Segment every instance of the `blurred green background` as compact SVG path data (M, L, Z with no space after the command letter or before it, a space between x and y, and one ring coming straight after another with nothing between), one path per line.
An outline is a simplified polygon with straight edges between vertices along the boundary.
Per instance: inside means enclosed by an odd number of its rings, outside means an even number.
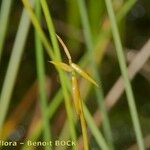
M34 38L34 27L31 25L28 33L26 42L25 42L23 54L20 61L19 67L14 85L5 123L10 119L12 122L5 124L8 130L14 122L18 122L7 135L4 139L19 141L23 141L28 139L28 134L32 129L36 123L41 117L38 99L37 88L37 84L33 86L37 80L37 75ZM109 33L109 36L105 37L103 30L105 30L109 24L107 11L104 0L86 0L86 5L94 46L98 43L99 37L100 35L104 42L100 44L105 51L101 62L98 66L98 72L101 77L101 84L102 86L105 97L109 91L117 80L121 73L120 72L119 66L111 33ZM48 3L55 29L57 34L61 36L61 37L69 49L74 62L77 63L81 60L83 60L82 56L88 53L86 47L82 24L80 18L79 8L76 0L49 0ZM139 52L150 36L150 1L146 0L138 0L129 10L127 14L119 21L118 25L124 50L124 53L126 57L127 63L131 62L133 58L130 58L130 53L135 55ZM111 129L115 150L123 150L127 149L136 142L136 139L130 115L125 93L119 98L119 100L111 109L108 113L111 127ZM138 112L143 135L145 137L149 136L150 132L150 68L149 70L150 60L148 60L141 70L136 75L132 81L132 86ZM18 28L23 8L23 3L19 0L12 0L5 38L0 61L0 89L2 89L13 46ZM50 103L60 88L60 82L59 77L54 67L47 62L51 59L44 50L44 58L45 70L47 78L46 85L48 101ZM66 118L65 105L64 107L64 101L56 110L55 114L51 118L50 124L53 140L58 138ZM81 81L81 96L87 94L86 98L88 110L93 114L99 109L96 99L95 93L93 88L86 92L86 85L89 84L78 76L80 84ZM127 1L128 0L112 0L115 13L117 15ZM17 109L20 103L29 100L31 104L25 103L22 106L20 114L11 118L9 118ZM90 138L90 150L98 150L100 149L94 138ZM48 38L48 31L43 13L42 13L41 26ZM75 125L78 137L81 133L79 122ZM62 60L67 63L66 57L61 47ZM88 64L87 67L83 67L89 74L93 74L92 72L88 72ZM147 144L148 145L150 150L150 137ZM42 133L38 139L43 139ZM70 75L66 74L70 82ZM2 149L9 149L8 147L2 147ZM19 145L16 149L22 149ZM18 115L22 117L17 120ZM95 52L95 56L100 54ZM100 59L98 55L96 59ZM0 15L3 13L2 10Z

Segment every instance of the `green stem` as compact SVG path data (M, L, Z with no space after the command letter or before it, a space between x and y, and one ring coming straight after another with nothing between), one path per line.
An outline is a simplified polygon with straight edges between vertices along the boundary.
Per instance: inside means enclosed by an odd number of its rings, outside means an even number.
M8 67L4 81L2 88L0 99L0 129L1 129L5 119L7 112L9 106L10 100L14 86L17 75L17 74L19 67L22 55L24 48L25 43L29 29L30 23L29 18L25 11L23 11L20 22L17 33L14 44L12 49L12 53L9 62Z
M97 142L99 146L102 150L109 150L109 147L108 147L106 142L104 138L103 137L103 136L96 126L94 121L90 113L86 107L84 106L86 105L83 105L85 116L88 124L91 131L94 136L94 137Z
M1 57L4 43L6 35L7 25L9 20L9 16L11 9L11 7L13 0L3 0L1 3L0 18L0 59L1 61Z
M117 14L117 20L119 23L128 12L128 10L130 10L132 6L133 6L135 2L135 0L132 0L133 1L134 1L134 3L129 0L128 0L119 11ZM97 48L100 43L101 46L105 40L111 37L110 32L110 28L106 29L108 30L102 32L101 34L100 32L100 35L98 39L98 43L94 49L95 54L99 49L97 49ZM88 59L89 54L88 56L86 52L81 58L79 62L79 63L82 67L84 66L89 62L87 61ZM59 139L65 139L63 138L68 139L70 139L68 138L70 137L65 134L67 130L66 127L67 126L64 126L60 135ZM65 125L68 123L66 120ZM128 9L127 8L126 6L128 6ZM58 150L60 149L55 149ZM101 58L101 56L99 57ZM99 59L101 60L103 59Z
M41 41L42 41L45 48L50 57L54 60L56 60L61 59L57 57L59 57L59 51L56 50L58 49L55 49L57 56L55 56L49 43L44 33L41 28L37 19L32 9L28 0L22 0L23 3L27 11L34 26L41 39ZM58 70L60 76L61 86L62 84L62 89L65 101L65 104L67 112L71 134L71 138L75 141L76 141L76 136L75 129L73 121L73 117L72 117L73 115L71 109L69 98L68 92L66 86L67 82L64 81L67 81L62 71ZM56 38L55 35L56 37L55 33L51 27L51 29L47 28L50 30L50 34L52 29L53 33L53 38ZM49 10L48 12L44 7L44 12L45 14L45 10L47 14L47 12L49 13ZM53 24L51 22L49 26L48 24L48 27ZM53 45L55 45L54 41L53 40ZM46 19L47 17L47 16L46 14ZM50 18L49 18L50 20L52 19ZM43 2L42 0L41 2ZM42 6L43 8L43 5Z
M74 126L73 116L73 113L71 108L71 104L70 102L68 93L67 88L67 80L64 74L61 70L58 69L58 70L60 77L61 84L64 97L65 103L65 105L66 109L69 122L70 131L71 137L73 141L76 141L75 124ZM58 61L61 61L61 57L59 48L57 40L55 31L52 20L51 15L49 11L48 6L46 2L46 0L41 0L41 3L42 7L45 17L49 32L50 38L51 38L54 51L56 57L54 58Z
M99 82L100 82L100 79L99 74L97 70L98 70L98 68L95 62L94 61L94 46L93 44L91 32L88 18L86 9L85 2L84 0L78 0L78 3L81 16L82 23L84 31L84 36L86 41L86 45L88 50L89 57L91 64L92 70L94 74L95 79ZM111 129L109 121L108 116L103 100L104 100L103 91L100 85L100 89L99 89L95 87L94 87L97 98L97 101L99 105L99 107L102 113L103 119L103 127L105 135L109 144L112 150L114 146L113 147L112 138Z
M49 117L46 110L47 110L47 103L48 103L45 87L45 76L44 61L43 50L41 41L38 34L37 34L35 30L35 39L36 55L36 61L37 71L39 91L40 104L41 108L43 124L44 137L44 141L48 141L47 142L51 140L50 130L49 121ZM40 2L39 0L36 0L36 10L35 8L37 17L40 21L41 17L41 13ZM48 150L52 148L50 146L46 146L45 149Z
M82 107L82 113L80 115L80 119L82 131L83 139L84 146L84 150L89 150L89 145L87 131L87 127L86 123L83 109L83 104ZM81 103L82 103L82 102L81 101Z
M125 60L125 58L123 52L123 48L122 46L120 37L116 22L114 11L113 9L111 0L105 0L106 5L107 9L111 24L113 37L116 48L116 50L118 58L121 71L124 80L126 95L127 93L127 98L131 115L134 128L135 131L138 144L140 150L144 150L144 147L142 134L139 121L138 115L136 107L134 98L133 93L129 79L126 65Z
M54 58L54 54L52 50L51 46L48 40L47 39L47 38L44 33L38 21L38 20L33 11L31 5L28 0L22 0L23 3L25 8L26 8L26 10L30 18L32 23L34 26L34 27L39 35L40 38L50 58L51 57L53 60Z

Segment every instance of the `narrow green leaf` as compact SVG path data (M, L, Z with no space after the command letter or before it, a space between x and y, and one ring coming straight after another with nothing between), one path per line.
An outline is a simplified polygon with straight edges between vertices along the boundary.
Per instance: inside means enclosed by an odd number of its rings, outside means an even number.
M123 52L123 48L122 46L120 37L118 29L114 12L111 0L105 0L106 5L107 9L111 24L112 32L117 54L120 67L121 71L124 80L126 95L127 93L127 98L129 106L131 116L132 120L132 121L136 135L137 140L138 144L140 150L144 150L144 145L143 140L142 133L139 120L137 111L134 97L132 89L128 75L127 68L125 61L125 58Z

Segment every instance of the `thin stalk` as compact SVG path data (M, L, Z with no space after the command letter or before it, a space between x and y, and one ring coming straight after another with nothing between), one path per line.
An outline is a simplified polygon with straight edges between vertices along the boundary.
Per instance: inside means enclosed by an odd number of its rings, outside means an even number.
M80 115L80 119L82 131L83 139L84 146L84 150L89 150L89 146L87 145L89 145L87 133L87 129L86 125L87 127L84 115L84 113L83 111ZM82 102L81 101L81 103L82 103Z
M42 41L49 55L53 60L58 59L59 54L57 53L60 52L56 50L56 52L58 56L56 58L55 56L50 45L41 28L36 17L33 12L29 2L28 0L22 0L30 16L32 22L38 33L39 34ZM72 120L73 117L72 116L70 104L69 99L68 93L66 87L65 88L66 82L64 81L66 81L65 77L62 72L58 70L59 71L61 83L62 87L65 100L66 109L67 111L68 117L70 124L71 135L73 140L77 139L76 138L75 132L75 128ZM53 34L53 38L54 36L56 34ZM54 40L53 43L54 45Z
M78 3L81 17L82 23L84 30L84 34L86 42L86 44L88 51L89 57L91 64L92 70L94 74L95 79L99 82L101 81L99 76L97 64L94 61L94 54L93 49L94 51L94 46L93 44L91 32L88 18L86 9L85 2L84 0L78 0ZM100 110L101 110L103 118L103 125L104 133L109 144L112 150L114 146L113 145L112 138L111 129L109 121L107 112L103 101L104 99L103 93L101 85L100 84L100 89L99 89L95 87L94 88L97 98Z
M136 1L134 0L128 0L122 7L118 12L117 15L117 20L119 23L128 12L134 4L135 2ZM96 54L98 50L99 51L100 50L96 47L99 47L100 44L100 46L104 44L102 43L106 43L104 41L109 38L110 38L110 25L107 30L106 28L106 31L103 30L103 31L100 35L98 39L98 41L94 49L94 51ZM87 62L88 58L88 54L86 52L81 58L79 62L80 66L82 66L82 67L86 65L87 65L88 61ZM69 135L68 138L66 134L63 134L67 131L66 126L65 126L64 126L60 135L59 139L64 139L62 138L69 139ZM102 56L100 55L99 54L100 60L99 58L99 63L101 62L103 54ZM67 120L65 123L65 125L67 124ZM59 148L56 148L56 150L59 150ZM126 6L128 6L128 10L127 8ZM105 48L101 48L99 49L103 49ZM101 37L104 36L104 38ZM133 2L130 1L134 1L134 2Z
M88 124L91 131L94 136L94 137L97 142L99 146L102 150L109 150L109 148L104 138L103 137L103 136L100 132L96 126L94 121L90 113L86 107L85 106L84 104L83 106L84 110L86 119Z
M4 43L6 35L7 27L9 19L10 11L11 11L11 7L13 0L2 0L1 4L0 17L0 59L1 61L1 57Z
M52 44L54 51L55 55L56 55L55 59L57 60L55 61L60 61L61 59L61 55L60 55L58 43L56 38L56 34L53 24L50 12L47 4L46 0L40 0L42 8L42 10L43 10L47 25L49 33L50 39L51 37Z
M31 5L28 0L22 0L23 3L25 8L26 8L26 10L30 18L32 23L34 26L34 27L39 35L40 38L50 58L51 57L53 60L54 58L54 54L52 50L52 48L49 42L42 29L39 23L37 18L32 9Z
M25 11L23 9L23 11L20 22L17 33L14 44L12 49L12 53L10 58L8 67L4 81L1 93L0 100L0 129L1 129L5 119L7 112L10 101L10 100L14 86L16 78L20 63L22 55L24 48L25 43L27 36L29 30L30 22L29 18Z
M73 141L76 141L76 136L75 127L73 119L73 113L71 108L71 104L70 102L68 93L67 88L67 80L65 76L61 70L58 70L60 77L61 84L64 97L65 103L65 105L66 109L69 122L70 131L71 137ZM41 4L45 17L48 28L49 33L52 43L54 51L56 58L55 56L55 60L60 61L61 61L61 57L59 48L57 40L55 31L52 20L51 15L49 11L48 6L46 2L46 0L40 0Z
M36 55L36 61L37 71L39 91L39 95L41 107L43 127L44 137L44 141L49 141L51 140L51 136L49 122L49 118L47 112L47 102L48 104L47 96L45 88L45 76L44 59L43 50L41 41L39 36L36 31L35 29L35 39ZM41 18L41 12L40 1L38 0L36 0L36 5L35 9L37 17L40 21ZM46 146L45 148L46 150L50 150L51 148L50 146Z
M88 150L89 149L89 145L87 133L87 128L84 114L82 102L80 94L79 86L78 83L75 72L73 70L72 72L72 92L75 108L76 112L80 119L81 126L83 138L84 150Z
M136 137L138 144L140 150L144 150L144 147L142 133L140 125L137 111L134 97L133 93L129 79L126 65L125 60L125 58L123 52L123 48L122 46L120 37L118 29L114 12L112 5L112 4L111 0L105 0L106 5L107 9L111 24L113 37L116 48L116 50L120 67L123 78L124 79L125 89L127 96L128 103L132 120L134 128L136 135Z
M39 35L47 52L52 59L55 60L55 57L51 47L44 33L41 28L35 15L32 9L28 0L22 0L23 3L27 11L34 26L37 31L37 32ZM73 114L72 114L70 105L69 98L67 90L65 86L67 84L65 77L62 72L58 70L60 75L61 84L62 86L62 90L64 95L66 108L67 112L70 125L70 129L71 137L74 141L76 141L76 137L74 124L72 119Z

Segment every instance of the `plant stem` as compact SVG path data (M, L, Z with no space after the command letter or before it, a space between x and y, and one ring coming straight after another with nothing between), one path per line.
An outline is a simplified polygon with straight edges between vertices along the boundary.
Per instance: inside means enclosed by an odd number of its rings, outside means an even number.
M1 4L0 17L0 59L1 61L1 57L4 43L6 35L7 25L9 20L9 16L11 9L11 7L13 0L2 0Z
M84 146L84 150L89 150L89 146L87 145L89 145L87 133L86 121L85 120L84 113L82 110L82 113L80 115L80 119L82 131L83 139ZM81 101L81 103L82 103L82 102ZM82 109L83 109L83 108L82 107Z
M45 87L45 76L44 61L43 50L41 41L38 34L36 33L36 29L35 31L35 41L36 53L36 57L37 73L38 79L39 95L41 107L42 117L43 123L44 137L44 141L50 141L51 137L49 123L49 118L47 112L47 102L48 104L47 97ZM41 13L40 2L39 0L36 0L36 10L35 8L37 17L40 21L41 17ZM45 148L46 150L50 150L51 148L51 146L46 146Z
M91 131L94 136L94 137L96 140L98 144L102 150L109 150L109 147L108 147L106 142L104 138L103 137L103 136L98 129L95 124L95 122L94 122L92 117L90 113L86 107L84 106L86 105L83 105L85 116L88 124Z
M10 101L10 100L14 86L17 75L17 74L19 67L23 51L25 43L29 29L30 23L29 18L25 11L23 11L20 22L17 33L14 44L12 49L12 53L10 58L8 67L4 81L2 88L0 99L0 129L2 128L7 112Z
M26 8L26 10L30 18L32 23L34 26L34 27L39 35L40 38L45 48L45 49L47 52L50 58L51 57L53 60L54 58L54 54L52 50L52 48L49 42L42 29L39 23L37 18L32 9L31 5L28 0L22 0L23 3L25 8Z
M126 95L127 93L127 98L131 115L134 128L135 131L138 144L140 150L144 150L144 147L142 134L139 121L138 115L136 107L134 98L133 93L129 79L127 69L125 62L125 58L123 54L123 50L119 33L116 22L115 15L113 9L111 0L105 0L106 5L107 9L111 24L113 37L116 48L116 50L118 58L121 71L124 80Z
M88 150L89 148L88 144L89 142L88 143L87 129L86 122L85 120L83 108L82 101L80 94L80 91L78 83L76 76L76 74L73 70L72 72L72 92L74 104L76 112L77 116L78 115L80 119L81 126L83 138L84 150Z
M41 28L37 19L32 9L28 0L22 0L23 3L27 11L34 26L41 39L41 41L42 41L45 48L48 54L53 60L57 60L61 58L57 58L59 57L60 54L58 54L60 52L56 50L58 49L55 49L57 54L58 56L55 56L53 52L50 44ZM70 104L68 92L66 86L67 82L65 81L67 81L63 73L63 72L58 69L59 75L60 75L60 79L62 87L63 95L64 95L65 103L66 108L69 122L70 131L72 140L75 141L76 141L76 136L74 124L73 120L73 116ZM53 37L56 38L55 35L56 37L54 30L53 32ZM52 28L50 29L48 28L51 33ZM48 16L46 15L45 17L47 18ZM52 25L52 23L49 24ZM54 45L54 40L53 43ZM49 19L51 19L50 17ZM47 10L46 11L47 13ZM44 12L45 14L45 11ZM49 11L48 12L49 14ZM48 26L49 28L49 25Z
M73 141L76 141L75 124L74 126L73 116L73 113L71 108L71 104L70 102L68 93L67 88L67 80L64 74L61 70L58 69L59 74L62 88L63 93L65 102L65 105L66 109L69 122L70 131L71 137ZM55 56L55 60L60 61L61 61L61 57L59 48L57 40L55 31L52 20L51 15L49 11L48 6L46 2L46 0L42 0L41 1L40 0L42 7L45 17L48 28L49 33L52 43L54 51L56 58Z
M96 63L94 61L94 55L93 51L94 47L93 43L92 38L89 22L86 9L85 2L84 0L78 0L78 2L81 18L84 31L84 36L86 41L86 45L88 50L89 57L91 64L92 70L94 74L95 79L99 82L100 82L100 79L99 74L97 70L98 70ZM104 121L103 120L103 125L104 133L109 144L112 150L113 148L112 137L110 125L107 112L103 101L104 98L103 93L101 86L100 85L100 89L99 89L95 87L94 87L97 98L97 101L99 105L100 110L101 110Z

